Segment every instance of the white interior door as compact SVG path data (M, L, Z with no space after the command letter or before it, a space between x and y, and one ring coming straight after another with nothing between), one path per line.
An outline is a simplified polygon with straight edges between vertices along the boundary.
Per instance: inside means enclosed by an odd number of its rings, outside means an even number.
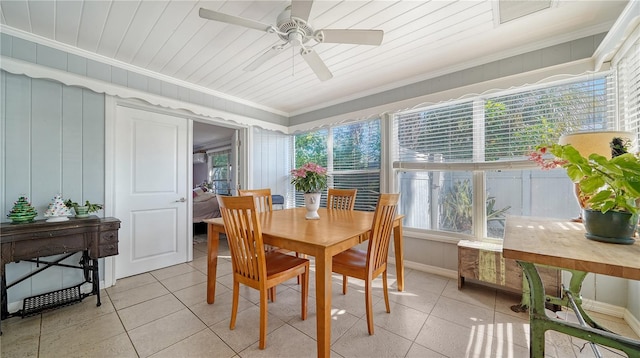
M188 119L125 107L117 106L115 132L116 137L115 160L114 166L115 172L115 214L121 221L121 228L119 232L119 254L116 258L115 271L116 278L121 278L180 263L186 262L188 258L188 249L191 239L188 234L188 203L187 196L189 192L187 164L190 153L188 146Z

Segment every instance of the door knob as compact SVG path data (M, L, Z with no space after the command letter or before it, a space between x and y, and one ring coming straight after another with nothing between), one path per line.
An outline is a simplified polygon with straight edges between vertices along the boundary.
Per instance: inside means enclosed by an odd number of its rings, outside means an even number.
M176 202L184 202L187 200L183 197L181 198L180 199L175 201Z

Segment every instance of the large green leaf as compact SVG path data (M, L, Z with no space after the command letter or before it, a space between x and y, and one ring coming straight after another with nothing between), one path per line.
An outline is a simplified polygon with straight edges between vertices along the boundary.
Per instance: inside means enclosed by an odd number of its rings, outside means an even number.
M597 164L597 169L605 173L610 175L619 176L623 175L623 172L619 165L614 162L611 162L604 157L596 154L591 154L589 159Z
M581 181L580 179L579 185L581 190L584 194L591 195L597 192L605 185L605 181L601 175L592 175L594 176L584 177Z

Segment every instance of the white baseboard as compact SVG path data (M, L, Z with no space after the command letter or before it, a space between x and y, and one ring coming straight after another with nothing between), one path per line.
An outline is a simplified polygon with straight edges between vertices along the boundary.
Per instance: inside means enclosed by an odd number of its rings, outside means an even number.
M599 313L618 318L623 318L625 314L626 308L609 304L588 299L583 299L582 308L586 310Z
M633 315L629 310L625 309L623 318L630 327L634 332L636 335L640 336L640 320Z
M405 268L413 269L424 272L438 275L453 279L457 279L458 274L456 270L452 270L446 269L439 267L428 265L423 264L410 261L404 260L404 264ZM395 258L390 256L388 259L388 262L395 264Z
M23 301L21 299L20 301L12 302L8 303L8 312L10 313L14 313L22 309L23 305Z
M623 307L608 304L596 301L584 299L583 302L582 307L586 310L603 314L608 315L613 317L622 318L626 322L636 335L640 336L640 320L633 315L629 310Z

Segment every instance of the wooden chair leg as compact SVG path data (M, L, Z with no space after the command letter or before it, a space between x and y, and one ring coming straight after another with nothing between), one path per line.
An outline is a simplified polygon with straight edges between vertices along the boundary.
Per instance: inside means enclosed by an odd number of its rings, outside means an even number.
M230 328L232 331L235 327L236 320L237 316L238 303L239 299L239 282L238 282L234 280L233 285L232 313L231 314Z
M383 290L386 308L386 312L389 313L390 313L390 308L388 292L388 284L387 277L387 273L386 269L383 273Z
M301 311L301 316L302 320L306 320L307 316L308 305L309 273L309 266L307 266L305 270L305 272L302 276L302 287L301 300L302 302L301 307L302 313Z
M275 286L269 289L268 290L268 298L271 302L275 302L276 298L276 288Z
M296 257L301 258L306 258L306 255L304 254L300 254L302 253L295 252ZM301 283L301 281L300 276L297 276L297 284L300 285Z
M346 295L347 293L348 277L349 276L343 275L343 294Z
M268 312L267 309L267 291L260 291L260 330L259 349L263 350L266 346L266 337Z
M372 284L370 279L367 279L365 283L365 298L366 314L368 330L369 334L373 335L374 333L373 314L372 309Z

